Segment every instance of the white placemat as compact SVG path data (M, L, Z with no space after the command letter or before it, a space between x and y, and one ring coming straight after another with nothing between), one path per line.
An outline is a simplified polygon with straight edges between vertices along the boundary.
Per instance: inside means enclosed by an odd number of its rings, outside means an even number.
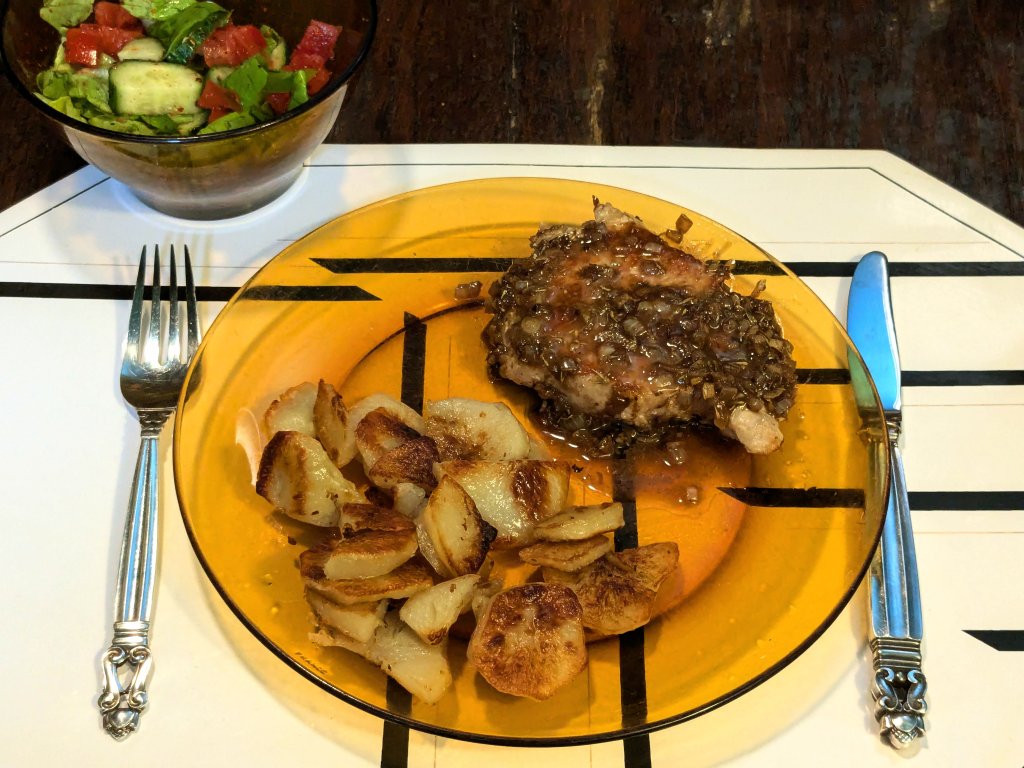
M478 746L392 728L328 695L286 668L236 621L209 585L187 542L173 496L169 430L163 441L162 555L153 641L157 668L140 730L121 744L103 734L95 705L100 683L98 657L107 642L115 565L137 443L137 424L118 392L117 374L128 309L124 287L132 284L142 243L190 244L200 285L223 287L225 296L290 242L338 215L398 192L457 180L497 176L546 176L587 180L634 189L701 211L744 235L795 269L841 318L853 263L865 252L882 249L893 263L893 299L905 375L905 454L922 579L930 705L927 739L912 761L920 766L1024 766L1020 689L1024 674L1024 597L1019 587L1024 559L1024 485L1018 436L1024 431L1024 230L907 164L880 152L518 146L322 146L294 188L268 208L236 220L196 224L154 213L92 167L84 169L0 214L0 324L4 361L4 438L0 445L7 533L0 546L6 624L0 648L5 710L0 722L0 765L54 765L311 765L514 766L529 761L563 766L900 765L905 761L878 740L870 706L864 595L860 594L821 639L784 671L742 698L700 718L630 742L540 751ZM209 300L200 308L206 328L222 305Z

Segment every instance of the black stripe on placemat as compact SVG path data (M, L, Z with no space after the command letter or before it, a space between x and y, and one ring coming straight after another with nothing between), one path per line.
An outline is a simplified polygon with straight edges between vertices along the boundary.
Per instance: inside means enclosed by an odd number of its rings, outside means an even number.
M1004 652L1009 651L1024 652L1024 630L967 630L962 631L998 651Z
M0 297L19 298L114 300L132 301L135 285L11 282L0 282ZM379 301L378 297L357 286L276 286L260 285L247 289L242 298L249 300L278 301ZM198 286L196 292L198 301L227 302L240 290L234 286ZM165 300L170 298L169 286L162 286L161 297ZM152 295L151 286L145 286L144 297L148 302ZM184 300L184 286L178 290L179 300Z
M381 768L405 768L408 764L409 740L409 731L407 727L385 719L383 726L380 764ZM388 711L407 717L411 710L411 695L389 676L387 680L386 699Z
M947 511L1013 511L1024 510L1024 491L912 491L908 493L911 509L916 510Z
M1024 276L1024 261L972 262L903 262L889 261L889 273L891 277L973 277ZM857 262L790 262L785 265L799 277L851 277L856 267ZM781 270L771 262L742 260L736 260L733 267L734 274L771 276L782 274Z
M752 506L779 508L862 508L864 504L864 493L862 489L826 488L813 487L805 488L735 487L720 487L719 490L740 501Z
M368 259L336 258L314 258L313 262L335 274L353 274L376 273L396 274L490 272L504 272L516 259L497 257L488 257L386 258Z
M135 285L14 282L0 282L0 297L20 298L67 299L132 300ZM238 287L224 286L199 286L196 290L198 301L227 301L238 291ZM165 285L162 290L162 296L165 300L169 298L169 288ZM148 285L143 292L147 301L151 296L151 289ZM184 287L179 287L179 298L184 301Z
M1024 370L937 370L933 371L903 371L901 379L902 385L908 387L951 387L974 386L1019 386L1024 385Z
M623 729L646 724L648 712L647 703L644 629L641 627L619 636L619 660L620 700ZM612 475L614 499L623 505L624 525L614 532L614 543L616 551L638 547L637 515L631 463L626 458L614 461ZM649 737L645 734L623 739L624 763L626 768L649 768L651 761Z
M401 369L401 402L418 412L422 412L425 376L426 326L417 316L405 312L403 322L404 326ZM408 763L409 741L408 727L385 720L382 738L380 768L405 768ZM388 711L407 717L411 710L411 694L389 676L387 680L386 697Z

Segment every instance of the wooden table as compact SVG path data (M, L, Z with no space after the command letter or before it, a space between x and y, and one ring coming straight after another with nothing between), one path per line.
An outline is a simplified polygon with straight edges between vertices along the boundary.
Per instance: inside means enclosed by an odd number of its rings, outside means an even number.
M1024 77L1024 4L1013 0L910 0L906 2L759 0L573 2L569 0L382 0L378 38L328 142L489 142L766 147L883 148L898 154L1017 222L1024 223ZM0 133L4 170L0 177L0 209L6 208L81 166L83 161L45 129L44 119L4 81L0 83Z

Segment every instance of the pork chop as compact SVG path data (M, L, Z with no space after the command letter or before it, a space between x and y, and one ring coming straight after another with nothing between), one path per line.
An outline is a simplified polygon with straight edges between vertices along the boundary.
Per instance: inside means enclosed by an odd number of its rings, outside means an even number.
M793 404L796 382L791 343L784 338L770 301L734 292L726 283L731 275L729 262L706 263L648 229L637 219L595 199L595 218L577 227L561 225L541 229L531 240L532 256L515 262L491 287L486 307L493 315L482 335L489 350L488 363L496 375L536 390L542 399L541 417L574 443L608 453L637 440L657 437L689 421L713 425L754 453L770 453L782 444L779 422Z

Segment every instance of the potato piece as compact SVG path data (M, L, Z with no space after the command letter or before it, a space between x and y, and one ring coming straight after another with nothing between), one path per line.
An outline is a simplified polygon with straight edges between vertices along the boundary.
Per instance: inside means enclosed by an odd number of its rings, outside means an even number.
M364 579L381 576L390 572L410 559L417 551L416 531L411 525L408 530L392 531L364 530L349 534L343 538L326 541L300 554L300 569L312 574L317 568L322 575L318 577L333 580Z
M331 580L322 578L320 570L314 565L305 571L300 556L300 572L306 588L338 604L345 605L388 599L399 599L406 598L433 585L434 581L430 568L423 562L415 558L408 561L389 573L379 576L365 579L343 580Z
M339 512L338 526L343 534L361 531L412 531L415 525L409 519L392 509L368 503L348 503L341 505Z
M450 579L456 575L440 557L424 522L422 513L416 522L417 539L420 553L435 572L444 579Z
M427 494L423 488L413 483L401 482L396 484L393 490L393 503L394 509L411 520L418 518L426 501Z
M610 532L624 525L623 504L616 502L597 505L576 507L539 522L535 527L535 534L538 539L549 541L570 541L587 539L605 533Z
M355 430L363 418L372 411L379 409L383 409L396 419L420 435L425 433L425 423L421 415L408 406L383 393L377 393L369 395L356 403L348 409L348 424L350 429Z
M530 440L526 431L509 408L504 403L486 402L462 398L449 398L428 403L425 409L426 434L435 439L443 460L477 460L500 461L526 458L530 450Z
M425 642L436 645L447 637L449 629L463 612L469 608L480 578L477 574L468 574L443 582L410 597L401 608L399 613L402 620Z
M311 382L306 382L288 389L272 402L265 412L264 419L268 438L281 431L292 431L301 433L312 437L316 434L313 417L314 403L317 397L317 386Z
M428 499L421 515L422 527L431 541L433 550L444 569L456 575L475 573L483 563L497 532L494 528L482 519L473 500L460 485L449 476L443 476L438 486Z
M276 433L264 449L257 475L256 491L273 505L276 510L303 522L321 526L334 526L339 518L338 505L348 502L366 501L354 484L342 475L315 438L295 431L281 431Z
M493 597L502 591L504 585L501 580L486 580L478 583L471 601L471 608L474 615L478 620Z
M366 643L371 639L377 627L381 624L388 605L387 600L343 606L332 602L315 592L307 591L306 597L318 620L334 631L340 632L360 643Z
M321 379L318 386L312 414L312 420L316 436L324 447L328 455L338 468L346 466L356 455L355 430L348 428L348 414L341 395L328 383Z
M364 415L355 430L356 438L356 445L364 470L368 472L384 455L405 443L420 436L417 432L406 425L383 408L379 408Z
M393 610L386 614L382 625L377 630L370 644L368 657L414 696L428 704L436 703L452 684L452 678L446 654L447 642L432 645L422 641L413 630L404 624L399 617L398 612Z
M604 535L597 536L577 541L543 541L520 550L519 555L524 562L537 566L544 566L572 572L579 570L595 561L612 550L612 541Z
M442 462L435 469L435 474L451 476L473 500L481 517L497 529L497 536L492 546L496 548L512 548L532 543L534 539L534 525L539 521L552 516L564 507L568 491L569 464L558 461L517 460L506 462L465 461Z
M511 588L496 595L484 610L467 648L467 657L487 682L500 691L517 696L524 696L540 700L546 699L573 680L587 665L587 656L580 603L571 589L551 584L528 584Z
M412 483L429 492L437 485L433 472L433 466L439 459L438 449L431 437L419 436L406 441L384 454L374 463L367 474L370 481L377 487L392 490L399 484ZM364 423L370 418L377 412L372 412Z
M659 543L617 553L610 553L574 574L551 568L543 568L543 581L567 586L575 592L582 606L584 626L599 636L620 634L644 625L652 618L658 587L678 566L678 546L674 543Z
M407 626L399 618L398 611L389 611L369 642L361 643L340 633L324 632L312 633L309 638L318 645L341 647L360 655L380 668L416 697L429 704L436 703L450 687L452 679L446 653L446 643L434 645L425 643Z
M618 559L633 571L641 582L650 589L657 590L661 587L666 578L678 568L679 562L679 548L675 542L659 542L632 549L624 550L617 553Z

